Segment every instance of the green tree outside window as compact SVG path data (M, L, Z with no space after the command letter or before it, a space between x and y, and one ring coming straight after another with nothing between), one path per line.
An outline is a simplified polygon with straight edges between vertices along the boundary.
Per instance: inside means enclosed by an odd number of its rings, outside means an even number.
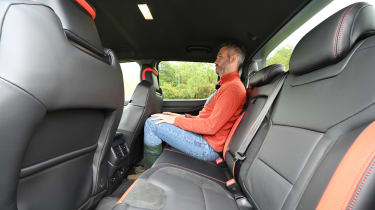
M283 64L288 72L289 68L289 63L291 55L293 51L294 46L287 46L289 45L285 46L276 51L273 55L266 60L266 66L268 66L274 64Z
M211 63L193 62L163 61L159 63L159 76L160 86L163 91L163 95L164 99L203 99L208 97L212 94L215 89L216 82L218 77L215 71L215 65Z

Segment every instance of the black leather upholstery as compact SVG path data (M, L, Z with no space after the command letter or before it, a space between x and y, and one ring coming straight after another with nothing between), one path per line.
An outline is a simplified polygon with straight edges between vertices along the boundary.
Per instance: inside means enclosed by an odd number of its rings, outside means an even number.
M74 1L59 1L41 0L36 1L40 2L51 7L58 16L60 20L66 35L75 42L98 54L104 56L105 54L97 30L95 23L91 16L87 13L83 11L82 7Z
M278 76L283 73L285 73L285 68L283 65L279 64L273 64L257 72L249 78L249 83L250 87L258 87L269 83Z
M145 71L145 80L143 80L137 85L129 102L128 105L124 107L122 117L118 128L118 132L124 134L127 144L129 148L129 153L128 160L133 163L140 157L139 154L142 154L143 136L143 132L144 124L147 118L152 114L161 112L163 99L162 97L161 90L158 83L157 76L150 71Z
M171 149L165 148L160 156L154 164L154 166L159 166L164 167L162 166L178 167L183 168L190 171L190 172L200 174L207 177L211 180L219 183L220 184L224 184L227 178L225 172L226 169L221 167L214 162L210 162L204 161L194 158L179 151L175 149Z
M332 39L336 29L342 26L347 27L344 22L352 20L353 26L350 22L351 32L355 32L365 24L371 26L375 21L372 6L362 3L357 3L342 10L329 19L318 26L302 40L300 45L293 54L295 67L287 77L284 85L273 107L246 153L247 158L243 161L237 160L239 170L235 171L235 177L242 191L254 209L315 209L333 173L348 149L359 135L371 122L375 121L375 98L374 87L375 71L372 70L375 62L372 58L375 54L375 36L367 33L372 30L363 30L357 35L350 35L354 40L345 44L340 40L335 51L340 59L332 59L327 56L333 52L331 47L326 47L324 40ZM151 209L155 207L166 210L173 209L239 209L235 194L219 188L219 184L202 175L178 167L168 166L161 167L157 165L141 176L122 202L113 208L117 210L124 209ZM374 175L367 173L367 182L361 186L363 191L358 195L354 209L374 209ZM235 148L238 143L245 138L249 128L247 123L251 124L251 118L245 116L233 137L230 149ZM255 114L264 101L261 92L269 90L264 87L259 87L258 97L254 102L249 104L249 109L245 114ZM147 200L143 199L140 193L145 193L148 185L152 186L155 196ZM317 43L324 43L318 51ZM345 32L339 32L345 40ZM308 40L317 40L313 45ZM312 61L310 55L317 56ZM156 197L160 202L156 204ZM360 186L352 186L356 189Z
M375 29L375 22L373 21L375 18L374 8L366 3L357 3L341 10L327 19L304 36L294 49L290 62L290 72L294 74L302 74L310 72L320 68L326 66L336 63L346 56L355 43L373 33Z
M0 1L1 32L0 59L0 84L1 88L0 101L0 168L2 174L0 178L0 209L84 209L93 205L95 199L99 199L105 191L107 182L107 163L105 159L109 144L117 128L123 105L123 87L121 71L115 56L110 49L97 49L109 59L107 63L80 48L80 44L67 38L59 16L67 11L57 9L62 13L56 14L54 8L31 1ZM98 37L95 31L84 32L86 25L94 26L92 20L84 19L89 22L79 21L80 14L87 15L74 5L75 1L63 1L61 5L66 4L71 15L78 14L78 19L68 20L64 24L77 24L69 21L78 21L80 26L69 28L78 34L86 33L93 37ZM91 38L82 35L82 39L91 44Z

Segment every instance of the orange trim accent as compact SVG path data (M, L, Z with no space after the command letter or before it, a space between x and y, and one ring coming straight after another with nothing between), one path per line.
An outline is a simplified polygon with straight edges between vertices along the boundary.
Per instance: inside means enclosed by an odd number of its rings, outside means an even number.
M231 179L226 182L226 186L228 187L236 183L235 179L233 178Z
M216 164L218 165L222 163L223 161L224 160L220 157L219 156L216 160Z
M147 68L143 70L142 73L142 80L143 80L147 79L145 77L145 75L147 71L151 71L154 75L158 76L158 72L155 70L151 68Z
M116 204L117 205L121 203L122 203L126 196L134 186L138 180L139 179L135 180L131 186L127 189L120 199Z
M88 3L84 0L74 0L79 4L89 13L93 20L94 19L96 18L96 12L94 8Z
M338 209L351 209L355 203L360 192L369 174L375 165L370 166L375 157L375 146L374 142L375 136L375 122L373 122L362 132L346 153L336 170L329 183L317 207L317 210ZM360 187L356 193L358 185ZM367 170L367 174L365 174Z
M235 177L235 169L237 160L235 160L233 164L232 173L233 177Z
M227 149L227 147L228 147L232 137L237 128L245 113L244 111L240 116L235 122L225 142L223 150L223 155L224 161L226 157L225 157Z

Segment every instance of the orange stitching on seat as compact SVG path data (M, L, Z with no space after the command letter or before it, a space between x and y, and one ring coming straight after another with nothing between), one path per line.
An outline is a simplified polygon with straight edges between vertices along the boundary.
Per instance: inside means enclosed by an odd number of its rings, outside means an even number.
M335 60L337 56L336 53L337 55L337 47L336 43L337 45L336 41L338 37L339 27L342 19L347 9L341 14L341 15L337 24L337 25L333 41L333 53Z
M116 204L117 205L121 203L122 203L126 196L134 186L138 180L139 179L135 180L132 184L125 192L120 199Z
M352 209L356 202L360 193L363 188L364 185L367 180L368 177L372 171L375 165L375 162L373 162L373 163L363 179L359 187L359 188L356 193L355 196L350 204L349 209L350 210Z
M345 19L346 21L347 16L356 5L355 3L345 14L340 28L340 32L338 36L338 42L337 51L339 57L340 55L341 51L340 47L341 49L341 41L343 30L345 23Z
M373 141L375 137L375 120L360 134L348 150L333 174L317 207L317 210L334 209L346 209L348 208L358 192L358 186L361 186L361 183L367 180L368 174L374 169L368 170L372 167L375 157L375 145Z

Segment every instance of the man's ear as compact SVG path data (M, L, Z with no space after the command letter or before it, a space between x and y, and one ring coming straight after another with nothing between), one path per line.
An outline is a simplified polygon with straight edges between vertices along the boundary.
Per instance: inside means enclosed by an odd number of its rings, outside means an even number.
M234 55L230 56L230 63L234 63L233 62L237 63L238 59L238 55L236 54L232 54Z

